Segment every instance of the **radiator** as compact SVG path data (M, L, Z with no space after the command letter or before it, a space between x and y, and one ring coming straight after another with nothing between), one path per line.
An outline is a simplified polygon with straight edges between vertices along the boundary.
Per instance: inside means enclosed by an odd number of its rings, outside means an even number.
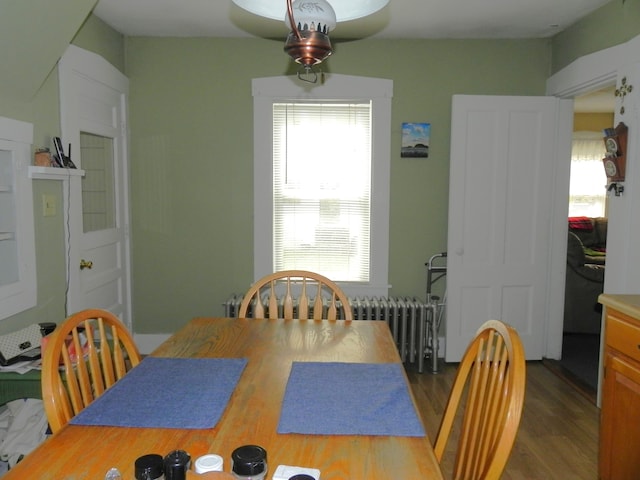
M430 328L431 319L435 317L433 306L417 299L398 297L368 297L366 298L349 298L354 320L379 320L387 322L403 363L413 364L417 366L419 373L423 372L425 358L430 357L437 362L437 338L433 341ZM243 295L233 294L223 304L226 317L237 317L243 297Z

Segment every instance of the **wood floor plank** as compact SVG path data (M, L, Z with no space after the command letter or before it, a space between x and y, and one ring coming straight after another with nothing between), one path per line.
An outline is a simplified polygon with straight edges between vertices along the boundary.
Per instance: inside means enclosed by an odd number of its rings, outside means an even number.
M599 409L591 401L563 379L553 373L540 362L527 362L527 386L523 416L516 441L502 480L596 480L597 476ZM435 437L456 371L457 365L447 363L439 374L407 372L420 411L431 439ZM456 437L452 437L442 462L445 477L451 478Z

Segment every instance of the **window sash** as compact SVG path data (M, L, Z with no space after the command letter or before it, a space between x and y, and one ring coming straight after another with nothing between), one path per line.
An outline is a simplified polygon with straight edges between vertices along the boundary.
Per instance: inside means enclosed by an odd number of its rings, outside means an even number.
M290 102L273 104L273 223L274 271L289 269L304 269L319 272L337 281L369 282L370 277L371 155L371 101L350 102L344 101L326 102Z
M607 180L602 161L606 153L602 134L595 132L575 132L572 144L572 155L570 185L569 216L584 216L595 217L606 216L606 186Z
M296 76L282 76L252 79L252 91L254 102L253 135L254 147L253 180L254 197L253 232L254 268L253 277L254 281L274 271L273 217L273 104L291 102L371 102L371 152L370 249L369 282L356 282L338 281L344 292L351 297L387 296L390 286L388 281L389 263L389 219L391 131L391 103L393 96L393 80L327 73L323 75L323 81L311 86L304 82L300 82ZM316 142L322 144L323 137Z

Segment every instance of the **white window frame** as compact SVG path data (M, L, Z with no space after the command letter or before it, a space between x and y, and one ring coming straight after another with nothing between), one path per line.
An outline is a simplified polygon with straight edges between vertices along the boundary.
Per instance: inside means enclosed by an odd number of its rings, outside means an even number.
M6 220L0 226L0 241L12 241L17 242L16 260L18 272L16 281L0 285L0 320L19 313L37 305L37 286L35 244L33 198L32 183L28 176L28 169L32 156L33 128L32 124L0 116L0 150L5 152L10 157L12 164L12 179L6 178L0 181L0 191L3 202L13 203L13 211L15 224L12 232L4 232ZM8 239L4 240L5 235L9 235ZM0 262L0 270L4 266Z
M372 176L370 258L370 282L339 282L348 297L388 296L389 223L391 101L393 93L393 84L392 80L332 74L323 74L323 82L315 84L301 82L296 76L284 76L253 79L252 86L254 102L254 281L273 272L273 158L273 103L278 102L315 100L372 100Z

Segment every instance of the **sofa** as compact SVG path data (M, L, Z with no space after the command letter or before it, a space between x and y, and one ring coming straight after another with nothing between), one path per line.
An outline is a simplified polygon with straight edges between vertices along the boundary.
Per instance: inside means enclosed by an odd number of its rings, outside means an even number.
M581 227L576 228L577 222L572 223L570 218L568 235L564 319L563 330L567 333L584 333L599 334L601 322L601 307L598 302L598 296L603 292L605 271L606 251L606 218L595 218L581 217L584 221Z
M573 233L579 238L582 243L588 263L595 264L604 265L606 258L606 247L608 220L606 217L569 217L568 222L569 232Z

